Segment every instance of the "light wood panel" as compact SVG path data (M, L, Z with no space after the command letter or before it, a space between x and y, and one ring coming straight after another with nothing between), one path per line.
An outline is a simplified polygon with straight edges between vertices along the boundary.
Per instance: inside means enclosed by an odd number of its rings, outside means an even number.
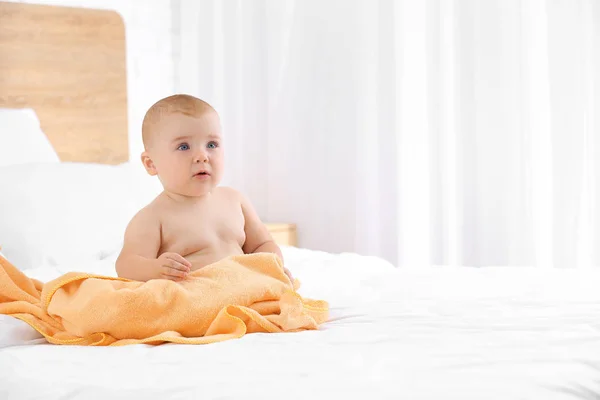
M38 115L43 130L63 161L92 162L114 164L126 161L128 156L126 73L125 30L121 17L113 11L16 3L0 2L0 107L11 108L32 107Z
M297 246L297 240L296 225L289 223L265 223L266 226L273 238L273 239L277 244L287 246Z

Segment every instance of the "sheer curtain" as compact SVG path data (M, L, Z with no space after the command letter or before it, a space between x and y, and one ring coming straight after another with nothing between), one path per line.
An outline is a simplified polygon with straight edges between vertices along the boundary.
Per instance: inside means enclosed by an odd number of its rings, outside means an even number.
M381 256L399 265L534 265L542 267L587 267L600 265L600 2L592 0L203 0L178 0L175 25L180 28L180 41L175 44L178 67L178 90L199 96L214 104L221 114L225 131L227 175L225 183L248 193L263 220L297 222L300 246L334 252L351 251Z

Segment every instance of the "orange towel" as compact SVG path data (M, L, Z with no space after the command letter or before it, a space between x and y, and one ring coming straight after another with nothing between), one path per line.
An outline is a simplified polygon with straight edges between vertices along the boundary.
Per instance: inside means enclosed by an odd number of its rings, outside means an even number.
M193 272L185 281L177 282L160 279L144 282L72 272L44 284L28 277L0 255L0 314L10 315L26 322L42 334L49 343L79 345L121 345L142 343L157 344L168 342L191 344L206 344L241 337L246 333L261 332L288 332L315 329L328 318L328 304L324 301L302 299L283 271L280 259L275 254L261 253L230 257Z

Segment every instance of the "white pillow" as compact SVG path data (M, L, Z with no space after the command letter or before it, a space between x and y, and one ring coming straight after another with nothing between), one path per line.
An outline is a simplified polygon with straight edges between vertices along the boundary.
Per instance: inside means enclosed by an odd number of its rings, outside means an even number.
M48 266L67 265L75 271L81 263L101 259L117 251L122 244L124 230L131 217L159 192L159 188L152 179L129 164L115 166L81 163L40 163L0 167L0 181L3 187L0 199L0 245L4 254L14 265L23 270Z
M12 109L0 108L0 165L7 165L31 163L55 163L60 161L58 156L48 139L41 129L40 123L34 110L26 108L24 109Z

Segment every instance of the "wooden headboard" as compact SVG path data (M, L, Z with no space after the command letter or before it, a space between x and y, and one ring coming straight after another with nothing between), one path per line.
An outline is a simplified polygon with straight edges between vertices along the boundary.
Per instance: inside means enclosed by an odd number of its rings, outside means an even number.
M125 28L121 16L112 11L17 3L0 2L0 108L33 108L40 119L42 129L63 161L90 162L116 164L128 160L126 69Z

